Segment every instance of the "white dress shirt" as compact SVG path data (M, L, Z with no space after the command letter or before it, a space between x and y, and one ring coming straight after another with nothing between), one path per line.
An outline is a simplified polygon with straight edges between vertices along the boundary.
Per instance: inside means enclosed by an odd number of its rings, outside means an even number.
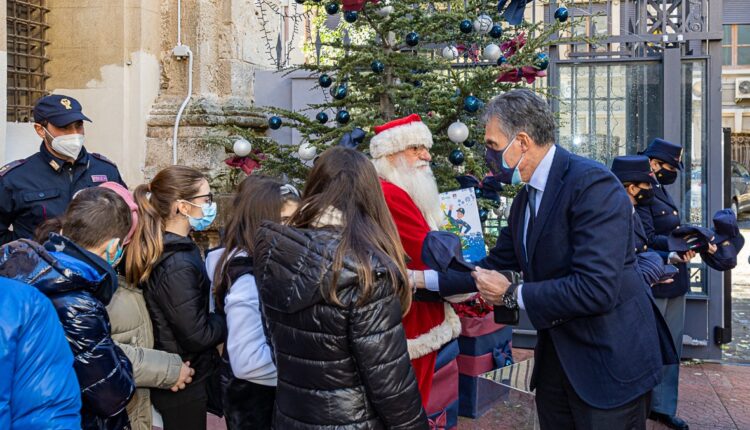
M537 215L538 214L540 206L556 150L556 146L552 145L533 173L528 185L536 190L535 207ZM530 210L527 203L525 210L523 238L523 246L526 246L527 233L526 229L530 215ZM522 293L523 284L518 286L517 302L520 308L525 309Z

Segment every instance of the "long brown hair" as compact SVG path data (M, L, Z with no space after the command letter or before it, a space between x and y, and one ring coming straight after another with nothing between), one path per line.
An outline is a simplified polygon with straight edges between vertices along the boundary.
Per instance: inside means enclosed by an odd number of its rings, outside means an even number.
M35 241L42 243L46 241L50 233L59 232L72 241L86 249L93 249L101 246L104 241L119 237L121 247L130 227L132 221L128 207L124 200L112 190L99 187L93 187L79 191L71 201L66 210L61 216L46 221L37 228L35 234Z
M181 199L187 200L195 196L199 191L201 183L206 177L196 169L184 166L175 165L166 168L157 173L150 183L140 185L133 191L133 196L138 208L139 221L130 244L127 248L126 255L126 277L129 283L136 285L146 280L163 252L163 237L166 221L175 215L172 206L174 202Z
M304 228L314 228L320 218L332 208L341 212L343 225L342 238L335 254L333 268L335 275L331 285L321 285L322 295L331 303L340 304L336 289L338 275L343 265L344 256L351 256L357 263L361 289L360 304L372 295L373 281L371 262L373 256L387 267L390 280L401 303L402 310L405 315L411 304L411 292L406 282L405 254L395 225L385 201L378 177L373 165L362 152L342 147L335 147L325 151L317 160L307 179L304 197L299 209L290 221L293 226Z
M223 313L224 299L231 286L231 280L229 274L229 262L236 253L243 251L252 257L253 249L253 238L261 222L266 220L278 223L281 221L281 210L288 201L299 201L299 197L291 192L282 194L282 189L284 182L273 178L257 175L247 176L239 186L227 218L224 237L224 251L217 264L214 276L214 290L216 309Z

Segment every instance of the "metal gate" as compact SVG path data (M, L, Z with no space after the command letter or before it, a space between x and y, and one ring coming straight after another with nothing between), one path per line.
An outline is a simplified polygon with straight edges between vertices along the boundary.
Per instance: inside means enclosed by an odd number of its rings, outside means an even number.
M558 143L571 151L609 165L614 157L640 151L656 136L684 145L684 174L668 190L682 208L683 222L711 227L712 214L723 207L723 151L721 122L722 0L698 0L590 0L566 3L571 16L579 18L571 31L575 35L589 37L587 42L553 45L550 49L551 63L549 77L553 108L560 116ZM729 342L730 332L725 325L724 300L729 291L724 292L724 275L698 262L691 265L691 290L688 294L683 355L687 357L721 359L719 344ZM535 342L535 333L525 318L525 324L516 331L513 345L530 346ZM550 21L558 4L553 0L547 5L534 5L544 9L545 20Z

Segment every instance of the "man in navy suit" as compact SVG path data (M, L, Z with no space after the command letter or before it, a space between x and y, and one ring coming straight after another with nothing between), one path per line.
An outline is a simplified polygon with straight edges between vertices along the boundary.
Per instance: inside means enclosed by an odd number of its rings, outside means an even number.
M504 181L527 184L517 195L511 208L508 227L502 229L496 245L472 275L481 294L494 305L524 308L538 333L532 388L536 388L537 411L542 429L644 429L649 407L649 392L659 383L663 362L675 362L675 354L662 319L658 318L646 284L638 271L634 251L632 206L620 183L604 165L572 154L554 144L555 120L546 103L531 91L523 89L508 92L494 98L485 109L487 159L494 174ZM523 284L512 284L495 270L523 271Z

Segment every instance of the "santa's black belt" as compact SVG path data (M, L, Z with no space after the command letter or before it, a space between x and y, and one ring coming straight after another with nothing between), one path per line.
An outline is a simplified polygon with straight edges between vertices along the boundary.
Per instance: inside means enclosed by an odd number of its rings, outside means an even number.
M413 296L413 301L428 302L439 302L443 301L443 299L438 292L436 292L424 289L418 289Z

